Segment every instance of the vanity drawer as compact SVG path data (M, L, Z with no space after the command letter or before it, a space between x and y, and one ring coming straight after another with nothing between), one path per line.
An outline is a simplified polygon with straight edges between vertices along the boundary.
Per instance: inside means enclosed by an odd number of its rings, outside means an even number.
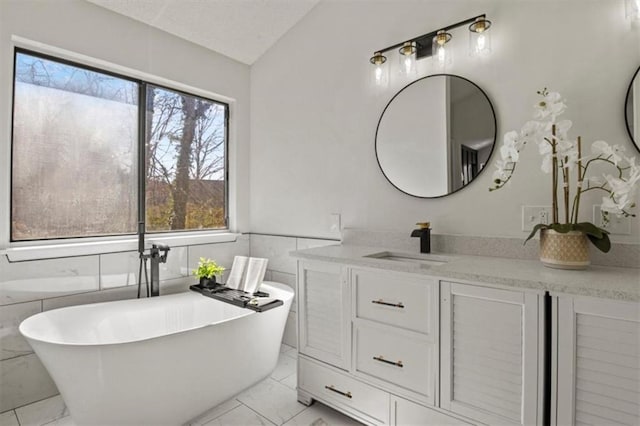
M409 332L358 320L354 327L355 347L355 369L358 374L363 374L387 382L393 386L392 391L399 392L399 388L419 394L421 400L429 404L434 404L437 372L436 351L436 345L428 341L427 337L413 332Z
M389 273L382 271L374 271L354 269L352 273L352 281L355 294L355 317L361 318L396 326L426 334L433 334L437 331L438 287L437 281L426 277L418 277L410 276L399 273Z
M298 387L319 400L344 409L348 412L356 410L360 416L370 419L375 424L387 425L389 420L389 394L379 389L375 388L313 361L300 357L298 361L299 365Z

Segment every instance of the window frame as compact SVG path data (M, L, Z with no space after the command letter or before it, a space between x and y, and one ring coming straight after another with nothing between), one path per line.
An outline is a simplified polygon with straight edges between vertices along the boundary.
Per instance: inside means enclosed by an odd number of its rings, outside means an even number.
M227 234L231 232L230 177L230 155L231 99L225 101L216 99L217 95L176 82L154 77L148 74L132 71L131 74L143 74L138 77L111 70L108 63L100 61L105 67L100 67L85 62L98 62L90 60L82 61L75 59L69 59L69 56L80 56L69 53L58 56L13 43L13 50L10 130L8 167L9 171L8 198L8 224L7 228L9 247L27 247L36 244L49 246L59 244L67 246L71 243L112 242L127 241L142 234L156 237L153 239L164 238L183 242L192 235L196 241L207 234L212 235ZM136 84L138 89L138 106L137 122L138 126L135 162L137 166L137 186L136 203L138 211L135 231L131 233L60 237L52 238L13 239L13 200L15 100L17 61L18 54L23 54L129 81ZM205 100L224 107L225 114L224 127L224 218L225 224L224 228L186 229L180 230L146 231L146 172L144 168L146 147L146 103L147 87L150 85L154 87Z

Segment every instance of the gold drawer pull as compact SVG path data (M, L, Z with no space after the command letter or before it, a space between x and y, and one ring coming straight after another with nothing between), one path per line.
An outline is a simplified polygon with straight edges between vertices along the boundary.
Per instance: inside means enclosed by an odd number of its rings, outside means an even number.
M399 308L404 308L404 306L402 302L396 303L392 303L383 301L382 299L377 299L379 300L372 300L372 303L377 304L394 307Z
M374 356L373 359L377 361L385 363L396 366L401 368L403 367L403 363L404 362L400 361L395 362L384 359L384 357L382 356Z
M350 399L352 398L352 396L351 392L343 392L337 389L332 385L330 386L326 386L325 384L325 389L329 390L333 392L337 393Z

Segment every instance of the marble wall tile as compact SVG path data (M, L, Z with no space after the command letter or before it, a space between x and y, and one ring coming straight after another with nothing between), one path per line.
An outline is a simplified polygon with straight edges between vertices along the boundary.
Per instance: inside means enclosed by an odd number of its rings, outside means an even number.
M283 336L282 343L286 344L293 347L297 348L297 316L296 312L290 312L287 319Z
M0 306L0 360L8 359L14 357L28 354L33 352L30 346L20 333L18 327L23 320L41 311L43 306L40 301L30 302Z
M137 252L123 252L100 255L100 280L102 289L132 285L137 285L140 262L139 256ZM167 263L160 263L160 280L169 280L189 275L188 262L188 253L189 247L172 247L168 254ZM149 273L151 263L147 262L147 270Z
M310 248L327 246L330 245L335 245L340 244L340 240L324 239L300 238L296 238L296 249L299 250Z
M36 401L51 397L59 393L54 383L36 355L34 354L27 355L0 361L0 412L29 404Z
M0 425L7 426L20 426L15 413L13 410L0 414Z
M67 296L48 299L42 301L44 311L70 306L121 300L136 298L137 294L137 287L135 286L126 287L116 288L102 291L98 291Z
M188 269L189 275L192 275L192 270L197 268L200 257L213 259L219 264L223 266L227 269L224 274L222 281L225 282L233 262L235 255L244 256L249 256L249 235L240 235L235 242L221 243L189 246L188 265Z
M60 394L55 396L17 409L15 411L21 425L43 425L64 417L69 416L69 412Z
M272 271L269 280L277 282L282 283L292 288L295 293L296 289L296 274L291 274L274 271ZM294 296L290 310L292 312L297 312L297 299L295 295Z
M89 256L9 263L6 256L0 256L0 305L31 301L71 294L97 290L99 286L98 272L99 268L98 256Z
M261 415L265 417L277 425L281 425L303 411L306 407L297 401L297 396L295 391L270 378L268 378L239 395L237 399L244 404Z
M296 274L297 261L288 254L296 249L296 237L290 237L276 236L251 234L251 256L256 257L269 259L268 270Z
M139 270L139 256L137 252L122 252L118 253L100 254L100 288L103 289L132 285L137 285L137 278Z

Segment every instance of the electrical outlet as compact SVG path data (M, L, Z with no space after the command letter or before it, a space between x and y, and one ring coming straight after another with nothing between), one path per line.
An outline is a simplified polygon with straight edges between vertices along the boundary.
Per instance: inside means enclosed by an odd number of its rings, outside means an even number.
M551 206L522 206L522 231L531 231L536 225L541 223L546 224L550 223Z
M602 228L606 230L611 234L622 235L631 235L631 219L627 217L618 217L615 215L609 215L609 222L605 224L602 217L600 205L593 205L593 223Z

